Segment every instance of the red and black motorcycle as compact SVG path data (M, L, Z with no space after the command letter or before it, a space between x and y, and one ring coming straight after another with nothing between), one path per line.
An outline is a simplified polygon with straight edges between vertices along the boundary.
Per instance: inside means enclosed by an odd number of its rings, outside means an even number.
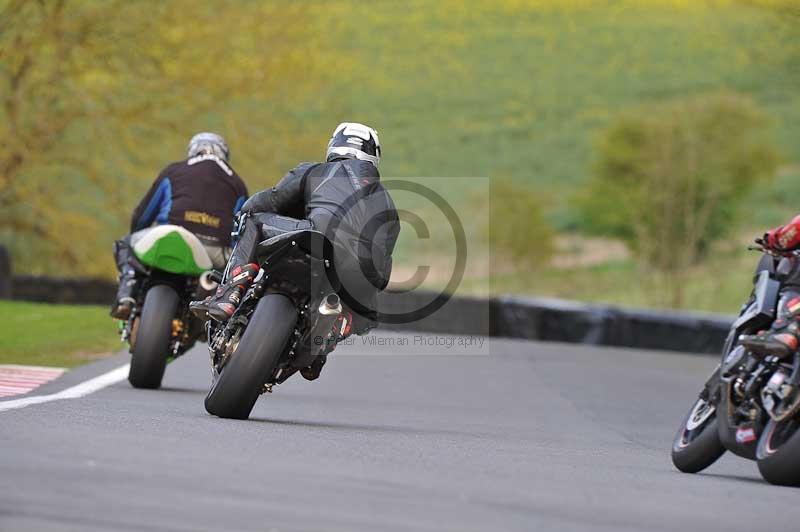
M758 246L751 248L765 253L756 271L752 295L731 328L724 346L722 360L707 381L679 428L672 446L672 461L679 470L688 473L696 473L710 466L727 450L741 457L756 461L762 477L772 484L800 486L800 354L796 352L792 357L761 356L747 350L739 342L740 337L769 328L776 318L783 287L787 285L800 285L800 252L779 253L764 246L764 241L756 240Z

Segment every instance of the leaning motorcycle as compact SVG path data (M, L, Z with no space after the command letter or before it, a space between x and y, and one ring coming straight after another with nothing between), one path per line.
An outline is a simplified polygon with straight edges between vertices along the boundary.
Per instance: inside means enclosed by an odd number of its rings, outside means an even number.
M261 393L272 392L273 386L284 382L298 371L311 365L317 357L331 350L337 340L333 327L343 308L334 286L338 287L333 258L333 245L323 233L311 230L299 230L278 235L261 242L257 247L256 259L261 268L249 289L244 294L234 314L224 324L209 320L207 333L212 369L212 386L205 400L205 408L211 414L224 418L247 419Z
M781 485L800 486L800 353L784 359L773 356L760 356L745 349L739 342L739 338L769 328L776 319L782 287L788 284L797 285L800 280L800 252L779 253L765 247L763 241L756 240L758 246L750 248L764 253L754 279L754 287L750 297L732 326L725 342L721 361L708 380L678 429L672 448L672 461L679 470L688 473L696 473L710 466L727 450L741 457L756 461L762 477L770 483Z
M162 225L143 230L132 235L131 245L135 260L133 265L141 282L129 319L121 323L120 332L122 341L127 341L130 347L131 361L128 379L133 387L155 389L160 387L167 363L189 350L199 340L205 340L204 324L188 311L190 301L204 297L218 285L213 281L211 260L198 238L183 227L172 225Z

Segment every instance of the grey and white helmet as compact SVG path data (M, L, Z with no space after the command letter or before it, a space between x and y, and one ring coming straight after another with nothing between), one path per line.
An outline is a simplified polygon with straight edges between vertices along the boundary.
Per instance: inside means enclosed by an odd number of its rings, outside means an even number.
M223 137L217 134L209 132L202 132L193 136L189 142L187 153L187 157L191 158L201 154L213 155L227 162L230 158L230 151Z
M380 161L381 149L377 132L371 127L358 123L345 122L338 125L333 134L327 147L326 160L330 161L340 158L354 158L367 161L377 167Z

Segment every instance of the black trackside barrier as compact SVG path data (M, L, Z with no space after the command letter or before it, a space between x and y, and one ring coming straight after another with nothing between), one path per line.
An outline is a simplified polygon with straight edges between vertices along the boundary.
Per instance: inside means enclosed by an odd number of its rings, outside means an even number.
M38 302L70 304L89 304L112 305L116 292L116 283L105 279L86 279L58 278L38 276L13 276L11 284L11 299Z
M499 336L507 336L598 345L619 346L716 354L721 350L729 329L733 321L732 317L714 314L622 308L602 305L591 305L551 299L505 297L500 299L495 322L501 329L494 332Z
M11 274L11 260L9 250L4 246L0 245L0 299L7 299L11 297L11 287L12 283Z
M557 299L505 296L489 299L454 297L435 313L407 323L380 325L385 329L415 331L448 334L473 334L522 339L688 352L719 354L734 318L724 315L622 308L602 305L593 305ZM381 313L418 309L431 297L429 293L385 293L378 299Z
M453 297L432 313L425 310L438 294L424 291L404 292L406 293L384 292L378 296L378 304L380 328L394 330L408 330L446 334L477 335L489 336L493 333L492 308L495 304L494 300L463 296Z
M405 293L384 292L379 297L379 311L383 319L380 328L385 330L412 331L444 334L475 335L587 344L717 354L721 349L734 317L710 314L623 308L554 299L510 296L487 298L460 296L453 297L432 314L422 311L437 295L429 292L414 291ZM111 305L116 291L116 282L100 279L74 279L28 276L13 276L10 283L11 299L53 303L90 304ZM3 258L0 250L0 269ZM0 297L9 297L1 292Z

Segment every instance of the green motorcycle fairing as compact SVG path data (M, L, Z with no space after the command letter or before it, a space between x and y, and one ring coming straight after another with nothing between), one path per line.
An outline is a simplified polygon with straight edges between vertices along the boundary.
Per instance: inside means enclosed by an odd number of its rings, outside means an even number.
M161 225L138 231L132 235L131 242L135 256L146 266L175 274L191 276L199 276L204 272L212 269L211 259L198 238L185 228L174 225Z

